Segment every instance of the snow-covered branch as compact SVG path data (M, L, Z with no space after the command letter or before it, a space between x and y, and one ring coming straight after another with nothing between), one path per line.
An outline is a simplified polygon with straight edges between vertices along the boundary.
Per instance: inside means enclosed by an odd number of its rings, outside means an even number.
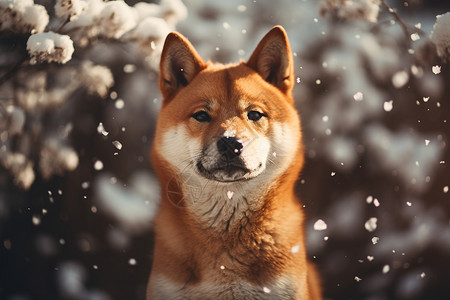
M139 64L149 72L154 72L165 36L174 29L177 22L186 17L186 8L180 0L162 0L160 4L152 4L139 2L132 6L123 1L81 0L57 0L52 8L37 4L30 0L0 0L0 30L3 35L16 42L11 50L11 60L3 60L0 64L0 111L5 117L0 124L0 164L10 172L16 184L26 189L30 187L38 172L45 180L76 168L79 160L78 154L71 145L69 135L59 135L49 121L45 119L51 110L53 119L63 123L69 110L66 106L75 105L68 99L75 99L81 95L86 94L92 97L106 98L116 81L117 71L111 70L119 56L128 61L130 65ZM31 139L41 149L28 149L16 145L27 145ZM108 57L99 54L97 49L107 46ZM19 50L29 55L24 58L15 58L14 54ZM128 54L124 57L122 56L124 48ZM66 127L72 126L67 119Z

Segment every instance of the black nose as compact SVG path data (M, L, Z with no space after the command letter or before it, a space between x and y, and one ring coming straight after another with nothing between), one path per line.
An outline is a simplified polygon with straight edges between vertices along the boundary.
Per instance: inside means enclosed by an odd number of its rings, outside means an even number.
M217 148L220 154L227 160L231 160L240 155L243 145L241 141L234 137L221 137L217 142Z

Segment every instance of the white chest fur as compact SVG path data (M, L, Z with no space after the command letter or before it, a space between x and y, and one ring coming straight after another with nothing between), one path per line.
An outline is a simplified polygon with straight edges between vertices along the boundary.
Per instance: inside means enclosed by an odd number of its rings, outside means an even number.
M285 276L280 278L269 285L265 286L258 286L242 281L236 281L231 283L225 284L218 282L203 282L197 285L182 286L172 283L163 277L160 276L153 279L150 284L147 297L149 299L160 300L173 299L171 300L194 299L202 300L207 299L225 300L240 299L260 299L264 300L275 299L280 300L297 299L293 288L295 285L291 278Z

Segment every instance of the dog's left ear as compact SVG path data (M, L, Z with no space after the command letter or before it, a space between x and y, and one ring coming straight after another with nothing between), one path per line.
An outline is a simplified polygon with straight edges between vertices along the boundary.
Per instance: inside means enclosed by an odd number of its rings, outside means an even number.
M205 64L191 43L182 35L172 31L166 38L161 56L160 67L160 77L159 84L163 99L167 100L173 97L178 90L188 85L201 70L205 68Z
M279 89L284 93L287 94L291 92L294 84L294 74L293 59L287 35L282 26L275 26L265 35L256 48L247 63L248 66L260 74L262 78Z

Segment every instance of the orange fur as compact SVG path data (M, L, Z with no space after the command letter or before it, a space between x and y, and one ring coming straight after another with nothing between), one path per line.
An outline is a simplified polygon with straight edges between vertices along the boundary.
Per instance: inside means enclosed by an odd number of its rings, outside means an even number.
M281 27L276 26L264 37L247 63L226 66L203 61L189 42L180 34L172 33L167 37L161 59L160 87L164 100L158 120L151 159L161 184L161 205L155 221L155 240L154 259L146 299L321 299L320 283L314 267L307 261L303 228L304 216L300 203L294 193L294 186L303 165L303 150L299 117L293 105L292 90L294 83L293 60L287 36ZM218 152L219 140L233 141L234 152ZM195 113L200 111L207 114L208 120L196 119ZM223 162L216 162L218 156L223 158L225 154L232 157ZM256 111L258 116L255 121L251 117ZM235 160L240 159L235 169Z

